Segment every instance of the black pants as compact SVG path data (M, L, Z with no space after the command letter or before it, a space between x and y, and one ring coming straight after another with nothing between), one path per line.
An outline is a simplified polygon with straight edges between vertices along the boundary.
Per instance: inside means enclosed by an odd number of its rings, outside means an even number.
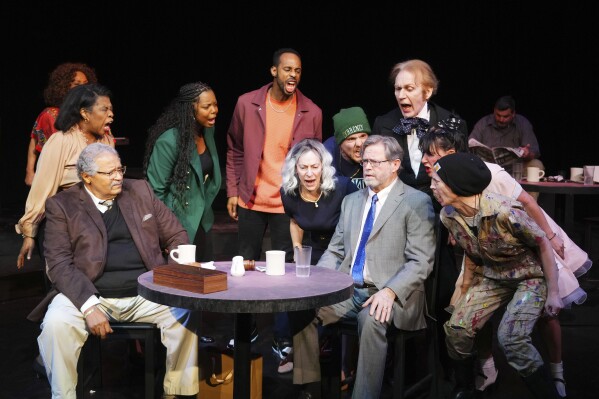
M262 243L267 227L270 229L271 243L272 250L281 250L286 251L285 262L293 262L293 250L289 227L290 225L290 218L285 214L280 214L261 212L238 207L238 221L239 231L238 235L239 249L238 254L249 260L260 260L262 253ZM289 323L289 319L287 313L274 313L274 322L273 335L275 339L292 339Z

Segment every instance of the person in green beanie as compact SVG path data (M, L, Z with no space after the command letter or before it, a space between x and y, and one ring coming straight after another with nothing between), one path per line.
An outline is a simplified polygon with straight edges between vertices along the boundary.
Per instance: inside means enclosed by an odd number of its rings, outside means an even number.
M323 143L328 152L333 156L333 165L336 170L336 176L345 176L351 178L352 182L360 189L365 187L363 180L361 161L361 151L363 143L371 132L371 128L366 114L361 107L353 107L342 109L333 116L334 130L334 135L328 139Z

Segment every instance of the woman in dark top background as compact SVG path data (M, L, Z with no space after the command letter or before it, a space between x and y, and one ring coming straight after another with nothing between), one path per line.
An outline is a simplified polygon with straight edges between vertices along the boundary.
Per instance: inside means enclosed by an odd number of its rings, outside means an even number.
M287 155L282 172L283 176L281 195L286 214L291 218L290 225L290 232L294 248L303 244L305 231L311 234L305 243L312 246L312 256L311 263L315 265L327 247L336 227L339 217L341 205L344 197L348 194L358 190L349 178L342 176L335 177L335 169L332 165L332 157L321 142L311 139L305 139L294 146Z
M334 177L336 172L332 164L333 158L321 142L311 139L305 139L296 144L289 152L285 160L282 172L282 187L280 191L285 212L290 218L290 230L293 246L301 246L304 242L312 247L311 258L311 264L315 265L327 248L339 220L341 204L346 195L359 190L349 177L341 176ZM289 322L313 317L313 311L294 312ZM287 356L281 360L279 371L291 371L293 367L291 356ZM304 238L304 232L309 233L310 237Z

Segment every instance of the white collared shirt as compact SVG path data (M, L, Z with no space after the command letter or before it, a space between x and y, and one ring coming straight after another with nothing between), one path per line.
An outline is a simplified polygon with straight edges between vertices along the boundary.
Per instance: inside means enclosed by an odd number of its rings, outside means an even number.
M106 212L108 209L108 207L100 203L104 201L105 200L100 199L93 194L87 187L88 186L84 186L85 189L92 199L98 210L102 213Z
M419 139L414 128L411 133L407 137L407 141L408 151L410 158L410 164L414 173L417 178L423 155L419 148ZM427 102L420 112L416 117L424 119L430 122L430 111Z
M368 188L369 195L365 205L361 225L361 229L360 233L358 237L356 248L353 255L354 263L356 258L357 252L362 235L365 221L371 206L372 201L372 197L376 194L378 199L376 206L375 219L374 217L373 228L376 223L378 216L388 197L391 190L398 180L397 176L393 182L383 189L377 193ZM364 262L363 276L365 283L372 283L368 269L367 256ZM352 266L353 269L353 263Z

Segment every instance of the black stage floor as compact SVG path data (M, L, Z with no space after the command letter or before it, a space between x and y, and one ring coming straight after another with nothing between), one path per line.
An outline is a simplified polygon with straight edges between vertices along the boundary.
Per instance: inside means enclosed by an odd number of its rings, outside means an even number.
M16 256L22 240L14 231L14 224L19 216L12 212L3 211L0 219L0 399L46 399L51 397L48 381L37 378L32 368L32 363L37 354L36 338L39 332L39 325L26 321L25 316L35 306L42 296L44 289L39 258L33 258L21 272L16 269ZM599 290L595 280L589 278L581 280L589 295L584 304L562 312L560 316L563 328L563 355L568 395L570 399L593 399L599 397L599 384L596 379L599 374ZM143 398L143 369L129 343L114 341L104 350L104 383L102 388L85 397L98 399ZM252 349L264 356L263 398L268 399L296 398L299 390L292 383L291 374L279 375L276 370L277 362L270 349L272 338L272 314L257 315L259 337ZM495 356L500 369L498 380L493 390L487 394L487 398L525 399L529 397L525 387L514 371L510 369L500 351L496 349ZM216 337L216 346L223 347L233 335L233 319L232 315L206 312L203 316L202 334ZM215 260L228 260L234 255L236 240L235 225L224 215L220 215L214 230L217 234ZM446 397L451 388L451 383L441 380L439 398ZM390 398L390 386L386 383L382 398Z

